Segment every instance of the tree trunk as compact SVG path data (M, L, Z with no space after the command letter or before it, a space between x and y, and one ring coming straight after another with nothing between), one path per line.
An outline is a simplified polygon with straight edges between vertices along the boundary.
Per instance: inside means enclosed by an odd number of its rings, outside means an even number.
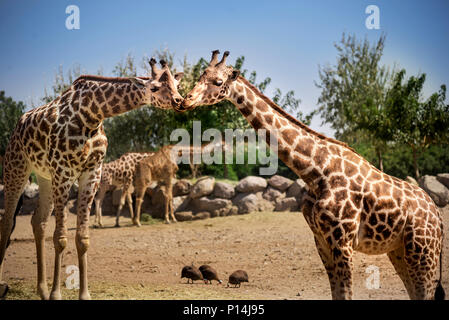
M420 174L417 162L417 154L416 149L412 147L413 163L414 168L415 172L415 176L417 180L420 178Z
M377 149L376 152L377 152L378 160L378 166L379 170L384 171L383 164L383 159L382 154L380 149Z

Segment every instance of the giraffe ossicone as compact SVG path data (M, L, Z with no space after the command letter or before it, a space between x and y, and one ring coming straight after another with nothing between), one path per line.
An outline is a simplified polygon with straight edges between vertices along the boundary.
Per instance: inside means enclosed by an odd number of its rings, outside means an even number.
M352 282L353 264L352 259L354 250L369 254L387 254L404 284L411 299L432 299L445 295L441 283L442 268L441 259L443 232L441 213L427 193L419 187L381 172L344 143L327 137L314 131L290 115L264 95L248 81L239 75L239 71L225 64L228 51L224 54L222 60L218 62L218 50L214 50L209 64L195 86L187 95L181 106L175 108L181 112L193 109L198 106L215 104L225 99L231 101L254 128L277 132L279 158L306 182L308 190L302 210L305 218L314 235L316 246L328 275L333 299L352 299Z

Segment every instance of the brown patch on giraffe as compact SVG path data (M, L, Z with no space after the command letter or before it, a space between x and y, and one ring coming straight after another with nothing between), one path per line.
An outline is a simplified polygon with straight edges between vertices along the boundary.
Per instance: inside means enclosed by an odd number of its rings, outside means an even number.
M262 100L258 100L256 104L256 108L260 110L260 111L264 113L268 111L268 107Z
M338 175L339 176L334 176L330 177L329 182L330 185L332 189L342 187L346 187L348 183L347 182L346 178L344 176Z
M303 155L307 157L311 157L312 152L313 148L313 140L309 138L304 138L299 140L296 147L296 151Z
M287 129L283 131L282 130L282 135L286 143L290 145L293 145L293 143L298 135L298 134L295 130L291 129Z
M345 172L345 173L347 177L351 177L357 173L358 173L358 168L351 162L345 160L344 162Z
M321 176L320 172L315 168L314 167L311 171L303 175L302 178L306 183L306 184L310 184L311 183L317 179Z
M314 158L313 159L315 163L318 167L323 168L326 161L329 156L329 152L327 148L325 147L320 147L316 149Z
M328 176L332 173L337 172L341 172L342 170L341 163L342 165L342 159L338 157L332 157L327 167L323 170L323 174L327 176Z
M255 129L257 130L262 128L263 126L263 124L261 120L258 115L256 117L251 120L251 123L254 128Z
M266 121L268 125L272 125L273 121L273 115L269 114L265 115L264 116Z

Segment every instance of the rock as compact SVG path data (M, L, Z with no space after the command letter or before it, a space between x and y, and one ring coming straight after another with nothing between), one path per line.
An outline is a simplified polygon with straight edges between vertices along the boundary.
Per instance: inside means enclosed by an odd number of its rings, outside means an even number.
M263 178L255 176L249 176L239 181L241 182L237 183L236 189L237 191L243 193L253 193L257 192L262 191L267 187L267 181Z
M183 211L188 205L190 201L190 197L189 199L188 196L175 196L177 197L173 197L173 210L176 211Z
M305 183L302 179L297 179L288 189L286 195L286 197L294 197L298 198L303 196L302 195L305 191L306 184Z
M273 175L268 181L268 184L274 188L282 192L286 191L294 182L292 180L282 176L277 175Z
M77 199L70 199L67 203L65 207L65 211L66 209L69 213L76 214L77 214L76 209L77 211ZM92 213L90 214L95 214L95 210L94 210L90 212ZM104 215L103 211L102 214L103 215Z
M24 194L28 199L32 199L33 198L38 197L39 193L39 186L35 183L29 183L31 184L27 184L24 189Z
M240 214L249 213L254 211L258 211L258 203L259 199L256 194L252 193L239 193L233 200L233 204L238 207L238 213Z
M211 214L209 212L205 211L197 213L193 216L193 220L197 220L210 218L211 216Z
M449 173L442 173L437 175L437 180L441 183L447 188L449 188Z
M217 182L214 187L213 194L214 196L218 198L231 199L233 198L235 194L235 190L233 186L227 183L221 182Z
M174 197L187 195L189 194L192 187L191 183L187 180L183 179L179 180L173 185L173 195Z
M274 202L278 199L286 198L285 197L285 193L278 190L270 186L263 192L262 198L263 196L263 199L273 202Z
M227 207L232 205L232 204L231 200L226 199L205 197L202 197L197 199L193 199L191 202L191 206L197 210L198 211L212 211Z
M193 219L193 213L190 211L182 211L181 212L177 212L176 211L175 216L178 221L189 221Z
M199 179L192 188L190 192L190 196L192 199L196 199L205 196L210 195L213 191L214 190L215 178L211 177L204 177L200 179Z
M405 180L407 182L414 185L419 186L418 182L412 177L411 176L407 176Z
M275 206L275 211L298 211L299 209L298 203L295 197L287 197L289 198L285 198L278 201L277 202Z
M165 195L165 190L166 186L162 185L158 185L153 191L151 198L151 204L157 207L165 207L166 196Z
M273 211L274 207L274 202L267 200L264 198L263 197L263 192L257 192L256 195L258 199L257 208L258 211Z
M443 184L439 182L435 176L424 175L419 181L420 187L424 189L434 201L438 206L442 207L449 203L449 191Z

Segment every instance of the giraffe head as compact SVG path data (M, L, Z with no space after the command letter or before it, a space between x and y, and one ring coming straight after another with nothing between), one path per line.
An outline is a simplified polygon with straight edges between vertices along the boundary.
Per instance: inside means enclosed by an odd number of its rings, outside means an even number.
M146 88L144 102L146 104L150 104L163 109L168 109L175 108L180 105L183 100L183 98L177 90L180 80L183 76L182 72L177 73L173 76L166 63L163 59L160 62L162 68L160 70L156 65L156 60L152 57L149 61L151 68L151 78L147 79L138 77L131 78L134 84L141 88Z
M212 53L212 57L210 63L203 73L195 86L188 94L181 105L174 108L178 111L187 111L201 105L213 105L227 98L230 92L230 85L240 76L240 71L234 69L230 66L226 66L226 59L229 54L229 51L224 52L222 59L218 62L219 51L215 49Z

